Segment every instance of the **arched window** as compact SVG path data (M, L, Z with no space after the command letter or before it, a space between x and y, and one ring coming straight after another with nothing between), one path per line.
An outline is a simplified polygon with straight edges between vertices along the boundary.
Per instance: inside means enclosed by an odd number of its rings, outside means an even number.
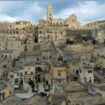
M61 76L61 72L58 72L58 76Z
M72 19L72 22L75 22L75 19Z
M80 74L79 73L77 69L76 71L76 75Z
M12 34L12 31L10 31L10 34Z
M84 77L84 81L87 81L87 79L88 78Z
M5 93L3 91L2 95L3 101L5 98Z
M31 72L31 75L33 75L33 72Z
M20 32L16 31L17 34Z
M39 57L37 57L37 61L39 61Z
M91 77L89 77L89 81L91 84L92 80Z

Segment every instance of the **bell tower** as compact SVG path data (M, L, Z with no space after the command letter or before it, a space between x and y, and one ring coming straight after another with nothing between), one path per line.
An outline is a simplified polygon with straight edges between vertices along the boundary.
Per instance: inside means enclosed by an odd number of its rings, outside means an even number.
M49 21L53 19L53 14L52 5L50 4L48 4L47 13L47 20Z

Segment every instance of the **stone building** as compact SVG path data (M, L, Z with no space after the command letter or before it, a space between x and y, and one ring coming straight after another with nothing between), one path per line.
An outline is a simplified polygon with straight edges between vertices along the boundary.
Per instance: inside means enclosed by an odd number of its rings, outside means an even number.
M51 5L52 4L49 4L47 10L47 20L43 20L45 19L39 21L37 32L38 31L37 35L38 33L38 42L41 43L45 41L46 43L46 41L48 42L52 40L53 40L56 42L62 41L61 42L65 40L66 33L65 29L69 28L72 29L78 29L80 28L80 24L77 19L76 15L73 14L68 18L66 20L62 19L57 19L53 17L53 9Z
M74 94L68 95L67 99L68 101L68 105L95 105L100 103L104 103L102 102L101 101L101 96L100 95L92 96L87 93L83 92L85 93L79 92L81 93L78 92L74 93L76 92L72 93Z
M17 21L12 23L6 22L0 22L0 29L12 29L10 28L15 29L20 29L24 28L28 26L32 26L32 23L28 21Z
M49 24L51 25L55 25L59 26L57 25L62 26L68 26L69 28L78 29L80 28L80 22L77 21L77 19L76 15L73 14L68 18L66 20L62 19L57 19L53 18L53 9L51 4L48 5L47 14L47 19Z
M12 36L18 37L22 39L26 39L28 35L29 37L30 33L30 30L32 34L36 33L34 32L35 30L35 25L32 25L32 23L27 21L16 21L18 22L11 23L7 23L3 22L5 23L0 23L0 34L3 35L8 35L14 37Z
M25 39L27 36L26 31L24 29L12 28L14 29L11 28L9 29L4 29L0 31L1 36L2 35L6 35L10 36L14 37L13 36L17 37L21 39Z
M0 30L13 28L14 27L12 23L6 22L0 22Z
M13 23L14 28L21 29L26 28L24 27L32 26L32 23L28 21L17 21Z
M47 105L47 103L45 99L43 97L39 96L34 96L24 101L22 101L17 105Z
M53 19L53 10L51 4L49 4L47 10L47 20L50 21Z
M49 42L53 41L52 40L56 43L64 42L65 40L65 28L64 27L56 26L38 26L38 41L39 43L43 43L44 41L44 43Z
M7 98L13 94L13 92L12 88L11 88L6 84L4 82L0 81L0 102Z
M95 29L92 31L92 35L96 41L100 43L104 43L105 41L105 28L97 28L99 29Z
M13 95L9 97L4 100L5 101L0 102L0 105L6 105L8 102L8 105L15 105L21 102L23 100L14 95Z
M92 36L92 32L90 30L82 29L75 29L77 30L73 29L66 29L66 33L67 41L69 44L71 41L71 44L76 43L81 43L88 42L88 40L91 40Z
M89 30L93 29L97 29L102 27L105 26L105 20L101 20L103 21L96 21L88 23L82 26L83 29L89 29Z
M24 45L22 40L18 38L14 37L10 36L12 37L5 36L1 36L0 39L0 46L1 52L6 52L4 53L11 51L12 52L11 55L12 55L11 58L17 58L20 54L20 53L24 51Z
M26 82L27 83L28 83L30 79L35 83L35 65L29 64L25 65L23 65L19 68L18 66L18 69L20 69L13 74L14 76L13 77L13 81L12 79L14 89L17 88L22 88L19 86L23 85L24 86ZM20 83L23 82L23 84ZM26 87L24 87L24 88L25 88Z
M60 93L59 94L55 93L57 94L52 94L52 95L48 97L48 101L50 105L67 105L66 98L66 96L64 94Z
M80 76L80 82L82 83L91 82L89 83L94 83L94 78L93 67L92 67L89 65L85 65L81 68L80 69L80 74L79 72Z
M67 70L66 66L59 63L57 65L57 61L56 63L52 64L51 71L50 76L51 74L51 79L52 85L61 83L61 84L65 82L67 82Z
M80 27L80 23L77 19L77 16L74 14L73 13L70 17L65 20L65 24L67 24L69 28L74 29L79 29Z

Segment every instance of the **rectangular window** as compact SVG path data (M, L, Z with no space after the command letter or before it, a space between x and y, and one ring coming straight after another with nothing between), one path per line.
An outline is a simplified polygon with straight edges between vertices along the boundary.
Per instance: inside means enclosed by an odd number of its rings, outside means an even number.
M25 75L27 75L27 71L25 71Z
M92 70L88 70L88 73L92 73Z
M31 72L31 75L33 75L33 72Z
M0 95L0 103L2 101L1 98L1 92Z
M18 78L15 79L15 84L18 84Z
M61 76L61 74L62 73L58 72L58 76Z

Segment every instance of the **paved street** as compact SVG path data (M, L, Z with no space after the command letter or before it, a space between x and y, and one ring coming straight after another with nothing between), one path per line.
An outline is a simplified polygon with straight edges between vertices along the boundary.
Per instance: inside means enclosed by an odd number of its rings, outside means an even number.
M44 88L44 83L38 83L38 92L44 92L45 91Z

